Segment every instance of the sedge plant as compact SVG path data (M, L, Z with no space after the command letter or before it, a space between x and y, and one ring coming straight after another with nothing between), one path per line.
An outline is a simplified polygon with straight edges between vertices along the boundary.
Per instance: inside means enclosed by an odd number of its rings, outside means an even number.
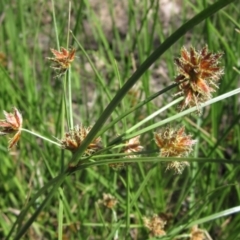
M161 177L165 174L184 178L184 172L192 170L192 180L202 172L196 163L207 163L211 169L212 164L240 164L239 159L230 161L220 154L216 157L210 152L208 158L202 158L193 154L199 143L196 132L190 132L186 122L195 121L196 129L200 129L200 123L204 109L215 103L229 99L240 93L240 88L218 94L219 84L227 71L234 71L223 66L223 58L226 57L221 50L214 52L209 45L203 44L201 48L196 48L192 45L188 47L183 45L179 50L179 55L171 59L175 67L176 76L166 86L152 94L148 88L145 79L150 67L191 29L236 1L232 0L220 0L205 8L177 29L174 33L164 40L158 48L152 51L135 71L127 81L123 81L124 76L112 54L108 52L108 57L120 86L116 91L111 90L112 83L106 84L104 79L76 34L76 28L70 31L71 5L69 3L69 15L67 41L65 46L60 47L59 30L53 0L52 3L53 23L56 35L56 46L50 48L49 54L46 58L53 72L52 79L61 84L59 115L59 134L53 138L24 127L25 121L29 124L31 119L26 119L19 106L14 106L12 112L6 108L0 122L0 136L11 136L8 145L9 152L17 149L19 144L23 145L29 134L43 141L43 146L48 145L52 148L56 148L59 153L54 161L58 162L59 169L53 172L44 153L38 153L45 159L45 164L51 177L42 187L32 193L26 204L18 214L15 221L6 234L5 239L20 239L31 230L31 226L35 224L44 212L44 209L48 209L54 196L58 195L57 201L53 204L58 205L57 218L57 239L64 239L64 221L69 222L74 221L69 239L76 237L84 239L85 234L82 229L75 224L77 220L71 214L72 210L66 199L66 189L65 184L74 192L71 183L77 174L90 174L94 177L98 168L104 166L110 171L114 173L115 188L118 177L124 190L123 198L117 190L109 189L111 193L103 193L103 199L98 201L95 207L98 217L102 220L99 226L107 228L107 233L96 233L102 237L107 235L107 239L130 239L132 228L141 228L149 238L161 237L163 239L211 239L210 233L198 225L240 212L240 206L235 206L192 221L184 219L181 225L171 223L175 216L166 212L160 214L155 212L142 214L143 208L138 202L141 194L154 173L154 169L148 167L161 165ZM84 122L76 119L74 109L74 98L77 94L72 84L75 75L74 67L80 54L85 57L95 75L97 84L109 104L102 106L101 102L97 103L103 109L94 123L89 119ZM133 195L131 177L134 173L133 165L138 165L143 180L138 190ZM167 96L168 101L158 109L149 107L157 98ZM104 46L109 48L100 27L96 23L97 33ZM100 205L110 211L111 217L110 223L106 224L105 214L100 211ZM145 93L150 94L142 96L137 82L142 78L143 84L146 84ZM193 204L189 206L189 216L194 216L197 207ZM131 219L133 208L136 215L140 216L137 222L131 223ZM186 191L189 196L195 201L195 191ZM120 215L117 210L120 203L124 206ZM100 177L100 183L107 186L106 179ZM146 17L138 31L142 32L147 17ZM146 16L154 6L150 5L146 10ZM217 139L212 149L218 150ZM35 96L27 96L33 103ZM114 32L116 39L120 39L118 33ZM140 44L137 38L133 46ZM136 113L141 113L139 118L134 117ZM203 132L204 137L208 138L208 133ZM184 193L178 198L185 199ZM80 209L87 206L76 205ZM147 239L140 235L138 239ZM91 115L81 110L82 114ZM71 38L73 47L69 46ZM3 68L4 75L8 73ZM98 227L96 222L92 227ZM147 194L151 197L150 190ZM91 224L85 223L90 228ZM232 166L227 169L232 170ZM129 8L133 7L130 3ZM142 113L143 108L146 112ZM187 119L182 121L178 119Z

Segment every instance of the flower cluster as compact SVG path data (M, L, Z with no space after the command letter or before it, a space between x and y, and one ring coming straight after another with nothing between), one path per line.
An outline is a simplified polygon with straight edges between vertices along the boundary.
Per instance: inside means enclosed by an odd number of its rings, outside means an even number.
M60 76L65 73L68 69L70 65L73 61L75 56L75 52L76 50L74 48L68 51L68 50L62 47L61 46L60 51L58 51L54 49L50 49L54 56L53 58L48 58L50 57L46 58L50 60L53 62L54 62L54 66L52 66L52 68L58 71L59 71L59 75L56 76Z
M22 116L16 107L13 108L14 112L12 113L8 113L5 111L4 110L5 120L0 120L0 128L2 128L0 132L0 135L5 135L13 133L15 133L13 137L9 140L9 144L8 148L10 149L19 141L21 134L22 121L23 122Z
M101 204L102 204L106 207L111 209L114 208L117 203L118 202L116 198L110 194L103 193L103 199L99 200L98 203Z
M160 149L160 157L187 157L192 150L192 146L196 143L196 140L192 140L191 135L186 135L184 126L176 130L169 127L159 132L161 133L155 133L154 135L156 144ZM184 161L182 162L173 161L168 164L167 169L173 169L177 173L181 173L184 168L189 163Z
M145 217L143 218L144 224L145 227L149 229L151 238L152 237L158 237L166 235L166 232L164 230L165 224L166 226L166 221L157 215L156 214L149 218Z
M137 136L129 140L125 143L124 152L125 153L130 155L127 155L128 158L133 158L138 156L133 154L134 153L135 153L139 152L143 150L143 146L139 145L141 144L139 140L140 136Z
M77 125L73 129L66 133L64 138L61 140L60 141L61 144L63 149L66 149L72 151L70 152L75 152L81 145L83 141L91 130L91 127L85 128L82 126ZM85 156L87 156L91 155L98 150L102 149L101 148L100 144L101 142L101 138L99 137L95 139L94 139L90 145L89 143L89 145L85 151Z
M125 158L134 158L138 156L133 153L136 153L141 152L143 150L143 146L141 146L140 139L139 141L140 136L137 136L131 139L126 142L124 147L123 150L124 153L127 154ZM109 164L109 166L116 170L120 170L120 169L124 168L125 164L121 162L119 163L117 163Z
M175 59L175 64L177 65L178 75L175 79L175 82L179 83L179 92L176 94L183 94L185 97L183 101L180 106L181 111L182 110L187 107L199 106L199 104L204 102L212 98L212 94L218 88L217 83L220 78L223 74L223 68L219 66L219 59L222 57L223 53L219 53L215 54L208 52L208 48L206 45L202 50L196 51L192 46L189 53L184 46L181 50L181 57Z
M201 240L210 239L208 240L212 239L208 232L205 230L198 228L198 226L193 226L191 230L190 236L190 240Z

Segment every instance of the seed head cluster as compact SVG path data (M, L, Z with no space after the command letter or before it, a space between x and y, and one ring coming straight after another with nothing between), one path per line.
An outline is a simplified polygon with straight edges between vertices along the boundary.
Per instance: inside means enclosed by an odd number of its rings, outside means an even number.
M19 141L21 134L21 129L23 120L21 114L15 106L13 109L13 113L9 113L5 111L4 112L5 118L4 120L0 120L0 126L1 132L0 130L0 135L5 135L13 133L15 133L13 137L11 139L10 137L8 148L10 149Z
M192 146L196 143L196 140L192 140L192 139L191 135L186 135L184 126L178 129L177 130L169 127L166 128L159 133L155 133L154 135L156 144L160 149L160 157L185 157L189 155L192 150ZM189 163L184 161L182 162L173 161L168 164L167 169L172 169L177 173L181 173L184 168Z
M133 153L137 153L142 151L143 150L143 146L141 146L140 139L139 141L140 137L141 136L137 136L127 141L126 142L124 147L123 150L124 153L127 154L125 158L134 158L140 155L135 154ZM115 163L109 164L109 166L116 170L120 170L124 168L126 164L126 163L121 162L117 163ZM127 164L131 164L129 163L127 163Z
M165 224L166 226L166 221L157 215L155 214L150 218L145 217L143 218L144 226L149 229L151 238L152 237L158 237L166 235L166 232L164 230Z
M196 225L192 227L191 230L190 236L190 240L208 240L212 239L208 232L205 230L198 228L198 226Z
M74 48L69 50L66 49L62 47L61 46L60 51L54 49L50 49L54 57L46 58L48 59L54 63L54 66L51 67L59 72L60 73L56 76L60 76L66 72L71 64L74 60L75 56L75 52L76 50Z
M215 54L208 52L208 48L206 45L201 51L197 51L191 46L189 53L184 46L181 50L181 57L175 59L175 63L177 67L178 74L176 78L175 77L175 82L179 83L179 92L175 95L183 94L185 98L184 99L180 106L180 111L188 107L198 106L202 103L212 98L212 93L215 92L218 87L217 83L220 78L224 73L223 68L219 66L219 59L222 57L223 53L219 53Z
M99 204L103 204L106 207L111 209L115 207L118 202L116 198L110 194L104 193L103 194L103 198L98 201Z
M132 154L135 153L139 152L143 150L143 146L141 146L140 139L139 141L140 136L137 136L129 140L125 143L124 152L124 153L128 154L130 154L126 157L131 158L137 157L137 155Z
M72 151L70 152L75 152L81 145L83 141L87 136L91 129L91 127L88 127L86 128L82 126L76 125L73 130L71 130L65 134L65 136L60 142L62 146L63 149L66 149ZM87 148L84 155L87 156L91 155L101 148L100 143L101 145L101 139L102 138L98 137L96 139L92 141L92 142Z

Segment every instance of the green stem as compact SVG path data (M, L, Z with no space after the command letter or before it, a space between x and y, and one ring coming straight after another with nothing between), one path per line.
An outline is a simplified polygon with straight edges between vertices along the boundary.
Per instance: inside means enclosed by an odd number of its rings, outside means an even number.
M126 131L126 135L127 134L133 131L141 126L152 119L158 115L172 106L178 103L184 99L184 97L181 97L171 102L165 106L153 113L135 125Z
M58 30L56 21L55 12L54 4L54 0L50 1L52 2L52 10L53 18L55 33L56 35L57 49L60 50L60 47L58 35Z
M23 236L40 213L50 200L53 196L55 192L60 186L63 182L65 178L64 177L64 176L60 179L57 178L61 176L60 174L56 179L56 180L58 179L55 184L49 192L48 194L42 203L36 210L33 214L24 225L17 233L14 239L15 240L19 240Z
M21 128L20 130L24 132L30 133L30 134L42 139L51 143L58 146L59 147L61 147L61 144L51 140L39 134L34 132L27 129Z
M59 175L51 180L39 190L38 191L31 199L29 202L24 208L18 216L11 229L9 232L9 233L6 238L6 240L12 239L12 235L17 224L20 225L20 224L29 212L29 209L33 206L35 205L37 199L44 194L45 194L48 189L52 186L54 186L60 182L62 183L67 175L66 173L63 173Z
M159 163L177 161L181 162L182 161L187 161L191 163L193 162L204 163L229 164L238 165L240 164L240 160L236 159L230 161L227 159L219 159L199 158L168 158L164 158L156 156L154 157L142 157L132 158L131 161L133 163L138 163L142 162L147 163ZM71 167L67 169L67 174L69 175L77 171L85 169L94 166L101 166L109 164L117 163L121 162L122 163L129 163L129 159L128 158L124 158L120 159L112 158L114 159L101 159L97 161L93 162L83 163L85 164L79 164L79 165L75 167Z
M162 94L172 89L177 86L178 86L178 83L175 83L155 93L138 104L127 111L126 112L115 119L110 122L112 123L110 123L105 127L98 133L98 136L102 135L103 133L113 126L122 119L131 113L143 106L147 103L151 101Z
M63 188L62 190L61 185L58 189L59 204L58 213L58 239L61 240L63 239L62 234L63 236Z
M67 42L67 50L69 47L69 43L70 29L71 15L71 1L69 1L68 17L68 27Z
M71 78L71 67L70 65L67 72L68 92L68 105L69 121L69 128L72 129L73 129L73 119L72 102L72 95ZM68 26L67 43L67 50L69 47L69 43L70 31L70 27L71 11L71 3L69 0L69 10L68 17L69 15L68 22Z
M130 168L128 165L126 170L127 172L127 192L126 207L126 230L125 239L128 239L130 227Z
M73 127L74 124L73 123L73 118L72 103L72 95L71 80L71 66L69 66L67 77L68 85L68 104L69 120L69 125L70 129L73 129L74 125Z
M117 221L117 214L115 210L113 208L112 210L113 224L117 223L118 219ZM118 228L115 232L114 236L114 240L118 240L119 239L118 236Z

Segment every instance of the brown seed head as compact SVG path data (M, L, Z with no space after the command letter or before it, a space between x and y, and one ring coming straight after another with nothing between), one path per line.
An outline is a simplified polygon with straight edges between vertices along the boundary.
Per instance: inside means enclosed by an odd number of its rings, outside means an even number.
M159 133L155 133L154 135L156 144L160 149L160 157L185 157L189 155L192 150L192 146L196 143L196 140L192 140L191 135L186 135L184 126L177 130L173 129L172 129L168 127ZM176 173L181 173L185 166L190 164L187 163L189 162L181 162L173 161L168 164L167 169L174 169Z
M85 128L82 126L76 125L73 130L71 130L65 134L65 136L60 142L62 146L63 149L66 149L72 151L70 152L75 152L81 145L83 141L91 130L91 127ZM91 155L98 150L102 148L100 146L101 140L100 136L99 138L98 136L97 138L93 140L91 144L90 143L85 151L85 155L87 156Z
M175 77L175 82L179 83L179 92L175 95L182 94L186 97L181 104L180 109L182 110L187 107L197 106L201 103L206 101L212 98L212 94L218 88L217 83L220 78L224 73L223 68L219 66L219 59L222 57L223 53L219 53L215 54L208 52L208 48L206 45L203 49L198 52L192 46L189 53L184 46L181 50L181 57L175 59L175 63L177 66L178 74L176 78Z
M168 127L161 132L160 133L156 133L154 134L155 138L155 141L157 145L160 149L160 156L163 157L182 157L186 156L192 151L192 147L196 142L196 140L192 140L190 135L186 135L184 126L177 130Z
M144 217L143 219L145 227L149 229L151 237L157 237L161 236L166 235L166 232L163 230L166 224L166 221L161 218L157 215L155 214L150 218Z
M198 226L193 226L191 230L190 236L190 240L205 240L210 239L208 240L213 239L209 236L208 232L202 229L198 228Z
M126 157L131 158L137 157L137 155L132 155L132 153L136 153L141 151L143 150L143 146L140 145L140 141L139 140L140 136L137 136L129 140L125 143L124 152L124 153L129 154L131 154Z
M8 113L5 111L4 110L5 120L0 120L0 128L2 128L1 132L0 130L0 135L4 135L12 133L16 133L15 134L9 141L9 149L10 149L17 143L20 138L21 132L22 123L23 121L22 116L16 107L13 108L14 112L12 113Z
M60 51L54 49L50 49L54 56L53 58L46 58L54 62L54 66L51 67L59 72L59 76L66 72L70 65L73 61L75 57L75 53L76 51L74 48L69 50L66 49L62 47L61 46Z
M103 193L103 199L99 200L98 203L101 204L102 204L108 208L110 208L110 209L114 208L118 201L117 201L115 197L110 194Z
M130 154L125 157L128 158L134 158L138 156L139 155L135 155L132 153L136 153L139 152L143 150L143 146L140 145L140 141L139 140L140 136L137 136L129 140L125 143L125 148L124 146L123 152L126 154ZM122 162L118 162L120 163L112 163L108 165L115 170L120 170L124 168L126 166L126 163ZM127 163L127 164L131 164L129 163L131 162Z

